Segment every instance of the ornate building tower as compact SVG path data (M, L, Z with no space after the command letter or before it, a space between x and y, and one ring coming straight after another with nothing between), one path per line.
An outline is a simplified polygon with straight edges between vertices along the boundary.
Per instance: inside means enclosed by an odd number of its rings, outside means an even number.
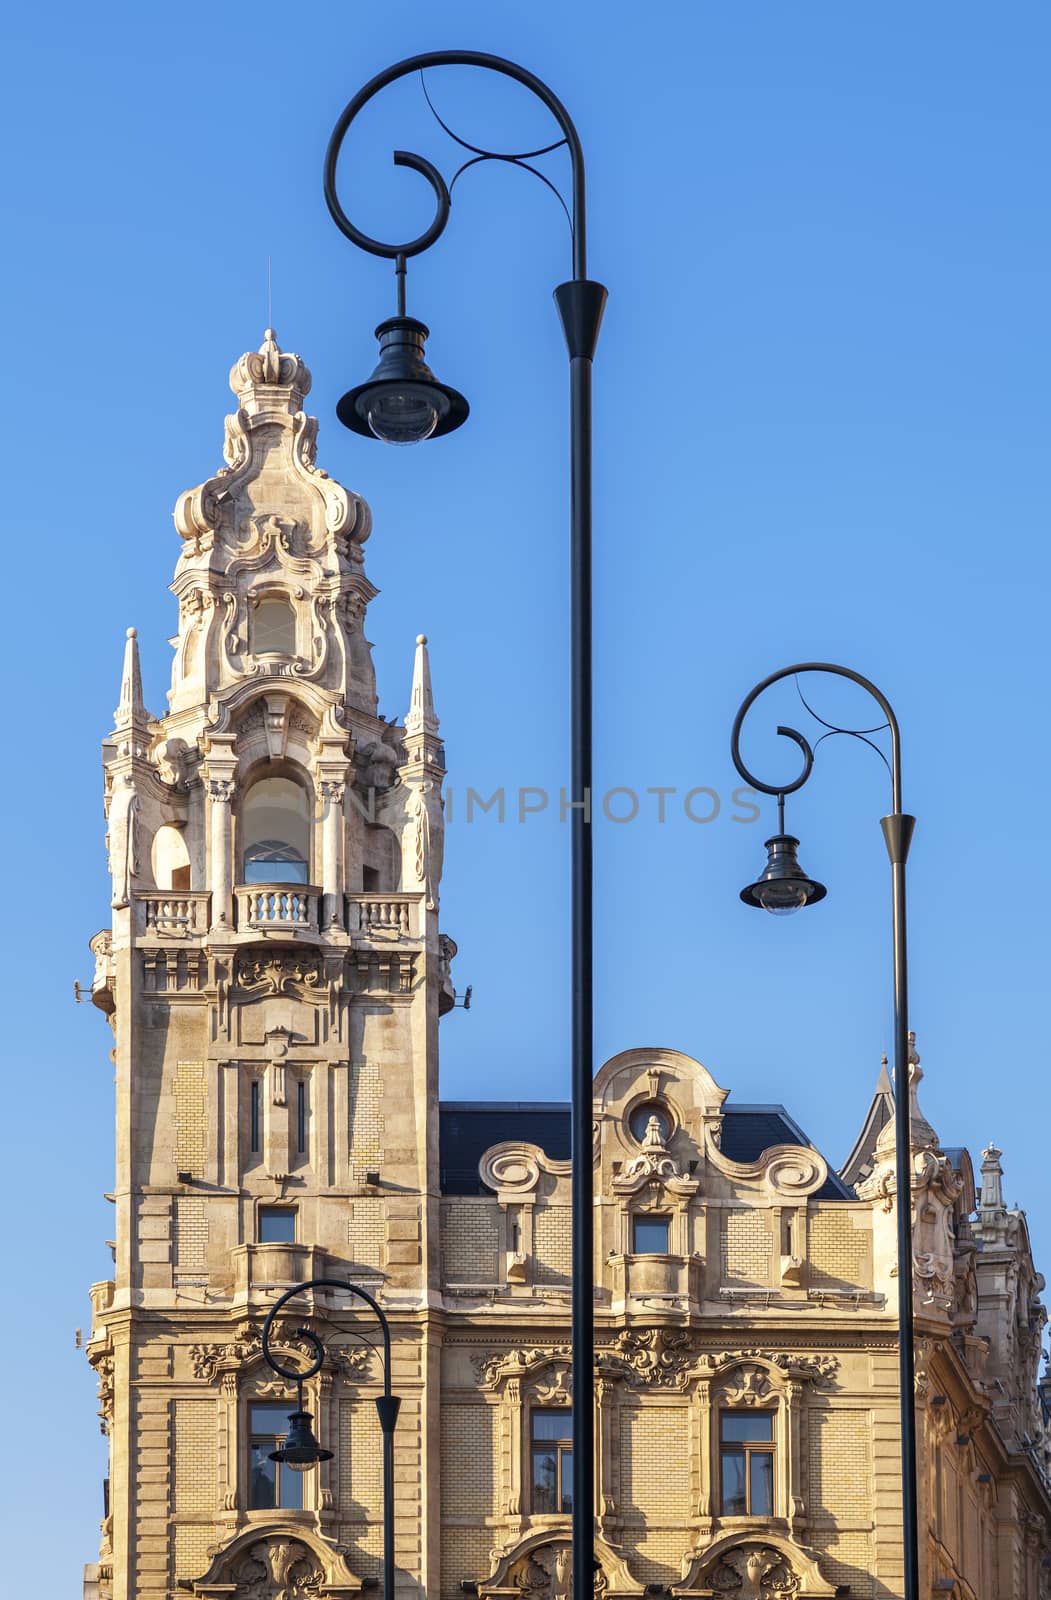
M448 970L455 946L438 931L444 761L422 636L404 726L380 719L363 616L376 592L363 573L368 508L315 467L308 370L270 334L230 374L239 409L227 421L224 468L177 503L179 624L168 715L155 721L144 708L135 632L129 633L115 731L104 744L113 926L96 936L93 997L115 1027L117 1144L114 1279L94 1286L90 1355L112 1459L100 1561L88 1569L84 1600L349 1600L379 1576L381 1543L380 1361L348 1296L303 1292L275 1339L289 1368L304 1326L326 1349L304 1397L329 1460L300 1474L270 1459L297 1395L262 1359L260 1327L279 1294L318 1276L348 1279L375 1293L393 1327L393 1391L402 1401L395 1441L395 1572L397 1600L566 1600L571 1591L572 1423L569 1107L550 1103L438 1102L437 1022L454 1001ZM625 1049L602 1066L594 1081L596 1600L900 1600L902 1589L894 1099L884 1074L849 1162L838 1175L781 1105L737 1105L702 1062L674 1049ZM910 1131L922 1593L960 1600L1051 1600L1051 1379L1037 1383L1045 1312L1023 1213L1004 1205L999 1149L984 1150L979 1194L967 1150L944 1145L918 1106L919 1058L913 1050Z
M160 1600L181 1586L199 1594L255 1593L260 1580L289 1593L353 1594L376 1569L379 1549L378 1453L366 1447L376 1424L368 1394L379 1375L369 1351L351 1340L311 1388L319 1437L339 1452L331 1469L299 1476L268 1461L289 1404L259 1352L260 1321L278 1290L327 1270L383 1287L386 1306L413 1334L397 1341L397 1386L404 1399L398 1435L400 1559L426 1583L437 1545L419 1498L431 1451L422 1324L438 1265L438 1208L427 1177L437 1171L437 1025L453 1000L447 967L455 947L438 932L444 766L424 636L417 641L410 709L403 727L379 717L365 610L377 592L363 572L369 508L315 465L316 421L303 411L311 374L268 330L261 349L238 360L229 377L238 407L226 420L223 468L179 499L174 518L183 543L172 587L180 607L168 713L156 720L144 708L135 629L129 629L115 730L103 746L113 926L95 937L94 1002L109 1014L116 1040L115 1279L94 1287L90 1358L99 1375L103 1423L112 1453L96 1593L118 1600ZM332 1304L319 1298L297 1320L327 1331Z

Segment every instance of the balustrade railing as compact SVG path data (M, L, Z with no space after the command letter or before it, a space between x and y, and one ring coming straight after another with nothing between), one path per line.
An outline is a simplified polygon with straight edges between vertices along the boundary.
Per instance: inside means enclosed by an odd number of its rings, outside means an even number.
M419 937L417 923L418 907L422 897L420 892L412 893L359 893L346 896L348 932L368 938L390 939L400 937Z
M237 925L240 930L259 928L317 931L321 891L318 887L285 883L239 886L236 891L237 911Z
M210 894L206 891L158 891L148 893L141 898L144 909L146 934L164 938L203 936L208 928Z

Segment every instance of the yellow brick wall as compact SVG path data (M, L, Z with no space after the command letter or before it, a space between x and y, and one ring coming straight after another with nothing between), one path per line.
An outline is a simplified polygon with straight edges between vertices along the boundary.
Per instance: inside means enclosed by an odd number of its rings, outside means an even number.
M721 1233L722 1279L727 1286L765 1286L771 1282L771 1235L769 1213L764 1210L750 1208L746 1210L729 1210L724 1212Z
M889 1597L892 1592L872 1576L872 1544L870 1536L862 1532L850 1532L838 1533L833 1530L814 1530L807 1541L820 1555L820 1564L823 1572L830 1582L836 1585L849 1585L850 1600L872 1600L876 1597Z
M216 1541L216 1531L213 1520L217 1506L217 1413L215 1400L180 1400L171 1403L172 1494L171 1505L174 1522L171 1550L173 1587L179 1580L200 1577L208 1567L207 1549Z
M686 1529L677 1532L648 1530L643 1534L629 1527L624 1533L621 1543L632 1574L642 1583L674 1584L681 1580L681 1559L693 1540Z
M355 1067L351 1081L348 1141L352 1181L357 1184L365 1183L366 1171L375 1169L380 1159L383 1139L383 1120L380 1109L381 1083L379 1068L375 1062Z
M193 1176L202 1177L207 1146L208 1123L205 1064L200 1061L179 1061L176 1065L174 1090L175 1106L175 1140L173 1159L176 1170L189 1172Z
M172 1407L173 1513L177 1516L200 1514L210 1517L215 1515L217 1499L217 1424L215 1400L175 1400Z
M685 1524L689 1516L689 1420L686 1408L649 1405L622 1408L620 1419L621 1506L624 1516L641 1518L651 1525Z
M495 1530L443 1526L441 1536L441 1600L464 1600L460 1585L463 1578L478 1579L487 1576L491 1568L489 1553L497 1539Z
M534 1213L534 1273L537 1283L570 1284L572 1269L571 1214L570 1207L562 1205L539 1206Z
M187 1274L200 1275L207 1272L207 1253L208 1231L206 1203L203 1198L180 1196L175 1199L175 1247L174 1262L176 1281Z
M812 1517L830 1517L846 1527L867 1525L871 1520L872 1489L871 1478L872 1438L870 1412L859 1409L838 1408L826 1411L812 1410L809 1418L808 1511Z
M354 1263L381 1270L383 1264L385 1233L384 1200L372 1197L357 1197L348 1203L347 1237L350 1255Z
M451 1283L495 1284L499 1277L500 1215L495 1200L446 1200L442 1206L442 1253L445 1279Z
M816 1288L865 1288L871 1286L873 1273L871 1230L869 1219L865 1218L863 1227L855 1227L851 1211L842 1207L811 1208L808 1220L808 1238L807 1249L810 1285Z
M441 1409L441 1474L443 1515L452 1518L468 1517L478 1519L494 1515L496 1508L496 1454L495 1447L497 1410L492 1404L444 1404Z

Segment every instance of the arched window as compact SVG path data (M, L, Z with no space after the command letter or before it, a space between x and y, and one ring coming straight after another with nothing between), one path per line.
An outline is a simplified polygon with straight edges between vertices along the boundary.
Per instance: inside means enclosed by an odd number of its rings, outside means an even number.
M243 882L247 884L266 883L308 883L310 867L310 823L308 794L300 785L286 778L263 778L253 785L246 795L242 811L243 847Z
M255 601L251 622L251 645L253 655L278 654L291 655L295 653L296 618L292 605L284 596L268 594Z
M190 859L182 829L171 824L162 824L154 836L151 847L151 860L154 882L159 890L189 890L191 883Z

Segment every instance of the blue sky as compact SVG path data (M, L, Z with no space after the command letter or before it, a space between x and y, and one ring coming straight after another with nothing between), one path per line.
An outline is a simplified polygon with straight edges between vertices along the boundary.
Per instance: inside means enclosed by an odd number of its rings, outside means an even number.
M163 710L173 629L174 499L219 465L229 365L263 337L269 255L278 337L312 366L322 465L370 500L375 520L367 570L383 592L369 613L384 712L405 712L415 633L427 630L454 792L565 782L566 376L550 289L569 274L566 221L541 184L497 165L467 174L441 244L409 270L409 308L431 324L434 367L472 401L470 426L417 452L384 450L338 428L334 401L373 364L372 326L394 307L389 267L354 251L333 229L321 200L321 159L333 120L359 83L403 54L455 45L511 55L549 80L576 117L589 162L592 270L611 290L596 370L597 781L644 794L638 821L598 828L598 1056L652 1042L695 1053L740 1102L783 1101L833 1161L848 1152L890 1039L889 896L879 817L888 808L884 769L861 745L829 740L788 819L828 900L787 923L742 908L736 892L760 870L765 829L731 822L729 724L752 682L799 657L842 660L878 681L904 727L906 806L920 818L911 865L913 1014L926 1074L922 1104L947 1144L1002 1145L1009 1201L1027 1206L1040 1260L1051 1259L1046 1183L1047 748L1045 719L1051 241L1047 202L1049 13L1040 5L775 3L487 4L217 8L189 0L172 12L123 4L22 8L3 25L3 260L9 676L19 714L8 735L7 836L28 868L9 886L5 921L10 1149L21 1211L6 1339L9 1427L33 1427L46 1448L5 1462L4 1504L23 1533L43 1534L64 1590L95 1551L102 1463L89 1375L73 1331L88 1324L87 1283L108 1275L112 1149L108 1028L71 990L92 973L87 939L108 920L98 748L116 702L124 628L140 628L148 704ZM549 816L466 825L461 807L449 830L442 914L475 1005L442 1023L445 1096L565 1097L567 1070L566 831ZM456 167L456 156L409 83L376 107L347 161L364 227L416 230L429 216L425 186L389 165L396 144ZM512 86L453 71L433 83L438 108L468 140L512 148L547 138L544 114ZM658 824L651 786L712 787L725 803L712 823L690 823L675 796ZM814 691L821 714L869 721L868 708L834 684ZM757 725L749 752L773 764L777 741ZM787 690L762 727L800 710Z

